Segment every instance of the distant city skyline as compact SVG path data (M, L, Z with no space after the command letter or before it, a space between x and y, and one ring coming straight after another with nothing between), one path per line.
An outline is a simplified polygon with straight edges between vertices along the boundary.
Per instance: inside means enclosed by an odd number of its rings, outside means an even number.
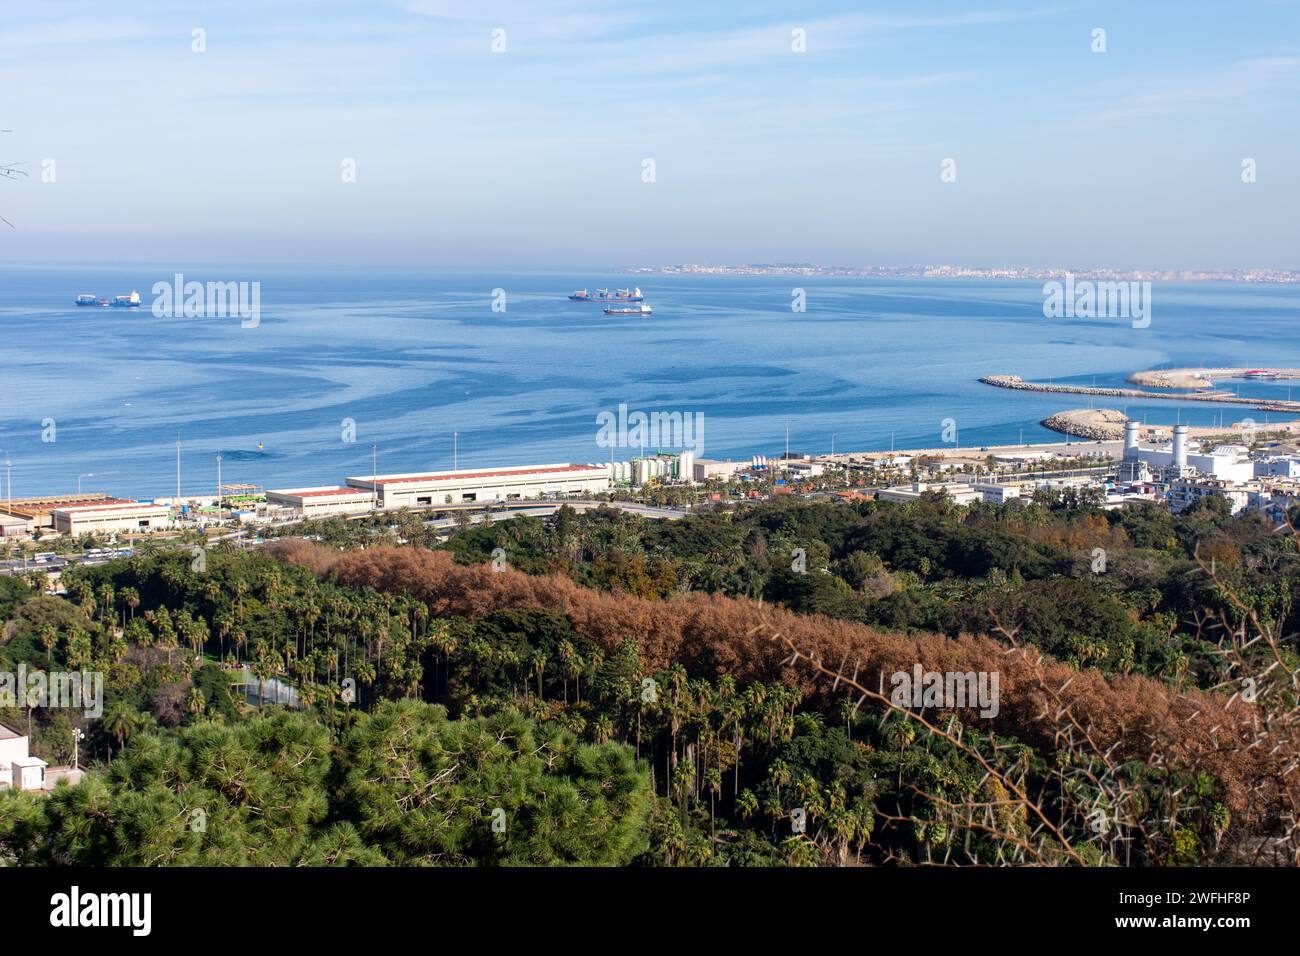
M867 13L847 1L780 4L764 0L720 12L685 3L529 2L288 0L272 5L230 0L208 11L148 0L109 10L86 0L12 4L1 39L0 163L21 162L27 178L0 182L0 254L7 263L322 263L439 268L562 268L590 262L631 269L669 263L949 264L966 268L1169 270L1296 270L1300 135L1290 117L1300 89L1300 11L1296 2L1194 3L885 3Z

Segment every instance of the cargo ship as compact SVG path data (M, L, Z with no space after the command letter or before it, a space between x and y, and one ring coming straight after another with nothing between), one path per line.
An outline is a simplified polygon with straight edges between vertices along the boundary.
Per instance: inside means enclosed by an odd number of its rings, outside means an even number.
M618 289L615 293L611 294L608 289L602 288L597 289L594 295L583 289L571 294L568 298L573 301L628 302L639 302L644 301L644 296L639 288L632 289Z
M76 297L75 304L79 307L89 307L108 304L96 296L91 294L81 294Z
M653 310L643 302L640 305L632 307L621 307L607 308L603 309L604 314L611 315L653 315Z
M134 290L130 295L118 295L114 297L112 304L114 307L137 308L141 306L141 298L138 292Z

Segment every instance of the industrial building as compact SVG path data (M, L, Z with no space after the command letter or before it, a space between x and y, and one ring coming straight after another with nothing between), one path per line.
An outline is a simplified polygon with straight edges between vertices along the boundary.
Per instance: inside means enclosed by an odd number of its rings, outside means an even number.
M83 533L155 531L169 527L171 521L170 508L149 502L114 500L107 503L94 502L67 504L52 509L53 531L64 534L78 535Z
M0 512L12 518L24 522L29 533L38 530L50 530L54 529L53 512L58 508L74 505L105 505L130 503L127 499L114 498L101 493L79 494L20 498L0 502Z
M1256 473L1256 463L1250 458L1248 448L1238 445L1220 445L1208 451L1193 451L1190 446L1188 426L1180 424L1173 428L1173 440L1169 444L1146 448L1140 446L1138 438L1140 426L1137 421L1128 421L1125 425L1123 458L1120 469L1120 479L1127 481L1142 481L1156 473L1170 480L1199 475L1232 482L1250 480Z
M0 539L27 537L31 531L29 524L26 520L0 512Z
M880 490L877 494L878 500L905 503L918 501L927 493L943 492L958 505L966 505L984 500L984 494L968 484L960 482L939 482L931 483L916 481L909 485L892 487Z
M825 466L819 463L804 460L800 461L789 461L786 465L787 472L795 479L808 479L821 476L825 470Z
M1003 484L995 482L978 482L973 485L975 491L979 492L984 503L1003 504L1011 501L1020 499L1022 494L1021 486L1017 484Z
M350 487L322 486L295 490L267 490L266 495L267 505L278 505L293 509L307 519L333 515L351 515L368 513L375 508L375 493L370 490L363 490Z
M1255 476L1260 477L1278 477L1292 479L1300 478L1300 458L1293 455L1278 456L1274 455L1255 461Z
M690 483L696 480L696 460L693 452L684 451L679 454L660 454L638 456L626 461L611 461L605 466L614 486L643 486L653 481L670 481Z
M725 480L750 467L748 462L727 460L727 461L700 458L694 460L692 476L695 482L702 483L717 479Z
M608 465L551 464L549 465L508 467L489 470L464 470L355 477L346 478L347 487L374 494L379 508L389 511L405 508L426 509L451 504L500 502L536 498L592 495L610 491L611 483Z

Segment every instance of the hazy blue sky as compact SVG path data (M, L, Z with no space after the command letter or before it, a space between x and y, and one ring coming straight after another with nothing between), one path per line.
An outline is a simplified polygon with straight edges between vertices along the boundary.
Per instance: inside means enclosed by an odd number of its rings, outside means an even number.
M988 3L684 2L421 0L221 0L217 2L18 0L6 3L0 49L0 158L24 162L27 180L0 183L1 255L12 261L312 261L527 267L795 260L839 264L961 263L1139 267L1300 266L1300 13L1295 2ZM1257 161L1258 182L1241 183L1241 162ZM956 159L957 182L941 183L940 163ZM207 53L192 53L192 29L205 29ZM356 159L357 182L341 182L343 159ZM1106 29L1106 53L1091 52L1095 27ZM505 29L506 52L491 52L493 29ZM806 30L806 54L791 50L794 29ZM645 158L656 161L656 183L641 181ZM56 182L41 181L46 159L55 160Z

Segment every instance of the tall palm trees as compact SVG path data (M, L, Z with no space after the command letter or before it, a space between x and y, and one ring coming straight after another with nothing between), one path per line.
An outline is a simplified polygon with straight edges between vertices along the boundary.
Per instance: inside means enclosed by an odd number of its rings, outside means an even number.
M146 718L125 699L118 699L110 704L104 711L104 729L117 743L119 749L124 745L125 741L145 726Z
M131 618L134 618L135 609L139 607L141 602L141 598L138 590L134 587L129 586L121 589L120 593L125 607L129 609ZM125 628L125 620L123 625Z

